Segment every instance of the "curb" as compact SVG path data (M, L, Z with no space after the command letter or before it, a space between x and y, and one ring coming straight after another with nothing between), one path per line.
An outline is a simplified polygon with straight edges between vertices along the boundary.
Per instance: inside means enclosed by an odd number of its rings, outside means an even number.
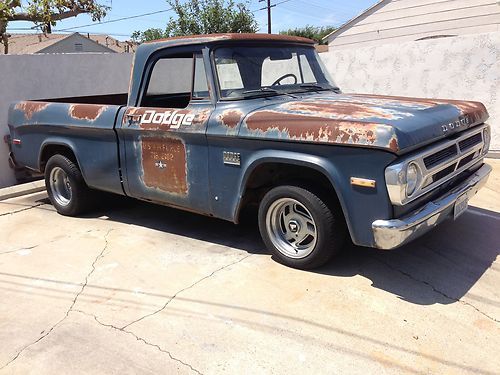
M0 189L0 201L33 193L40 192L45 190L45 184L44 180L39 180L41 181L36 181L27 183L4 188Z

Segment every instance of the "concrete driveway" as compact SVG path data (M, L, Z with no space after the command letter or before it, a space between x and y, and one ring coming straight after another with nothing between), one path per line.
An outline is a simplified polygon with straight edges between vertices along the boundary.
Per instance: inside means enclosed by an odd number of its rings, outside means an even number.
M59 216L41 193L0 202L0 373L64 374L95 373L298 373L374 373L460 373L493 374L500 370L500 160L492 160L495 170L487 186L471 203L472 207L455 222L448 222L417 242L393 252L361 248L351 248L328 266L312 272L294 270L275 263L266 252L254 223L241 226L123 198L104 205L94 214L81 218Z

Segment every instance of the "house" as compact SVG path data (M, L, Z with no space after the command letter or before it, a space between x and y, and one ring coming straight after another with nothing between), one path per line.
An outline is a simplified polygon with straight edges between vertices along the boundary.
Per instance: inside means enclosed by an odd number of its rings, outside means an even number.
M365 11L325 37L331 49L356 48L386 44L390 44L441 37L467 35L500 31L500 2L489 0L381 0Z
M123 42L106 35L99 35L74 33L72 34L12 34L9 40L9 54L16 54L57 53L86 53L90 52L99 53L131 53L135 52L136 44L128 41Z

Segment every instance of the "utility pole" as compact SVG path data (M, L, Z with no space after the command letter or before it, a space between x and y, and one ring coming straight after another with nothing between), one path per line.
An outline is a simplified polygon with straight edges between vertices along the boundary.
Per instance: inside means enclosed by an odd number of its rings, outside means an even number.
M268 20L268 34L270 34L272 33L271 26L271 0L267 0L267 4Z
M271 5L271 0L259 0L259 2L267 1L267 6L263 8L259 9L262 10L267 9L268 21L268 34L270 34L272 33L271 22L271 8L276 6L276 4Z

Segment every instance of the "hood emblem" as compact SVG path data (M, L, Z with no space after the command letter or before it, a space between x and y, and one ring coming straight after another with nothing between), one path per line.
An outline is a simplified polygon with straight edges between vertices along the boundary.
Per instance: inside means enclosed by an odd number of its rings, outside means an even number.
M469 115L465 115L460 117L457 120L441 126L442 132L446 133L447 132L451 130L458 129L461 127L466 127L471 124L470 123L470 119Z

